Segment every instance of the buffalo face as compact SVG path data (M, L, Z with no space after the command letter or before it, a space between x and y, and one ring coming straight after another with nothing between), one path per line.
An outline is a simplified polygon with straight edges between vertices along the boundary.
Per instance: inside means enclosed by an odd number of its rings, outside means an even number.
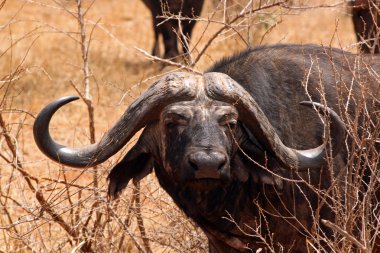
M229 180L231 176L230 165L231 159L236 151L236 147L234 139L238 121L238 113L236 108L226 103L206 99L203 101L186 101L173 104L166 107L161 114L160 121L160 127L163 133L161 142L163 161L163 167L171 173L177 182L184 184L188 183L196 187L202 188L213 187Z

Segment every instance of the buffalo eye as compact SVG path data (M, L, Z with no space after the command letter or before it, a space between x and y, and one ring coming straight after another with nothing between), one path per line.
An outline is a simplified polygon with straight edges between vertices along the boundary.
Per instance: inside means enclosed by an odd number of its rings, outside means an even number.
M231 120L227 121L227 123L230 129L234 130L235 129L237 124L237 120Z
M167 128L172 128L176 126L177 125L173 122L167 122L166 125Z
M235 129L237 124L237 119L233 116L229 114L225 114L227 115L223 115L222 119L220 120L220 124L221 126L225 126L231 128L231 129Z
M165 118L165 121L164 121L166 128L170 129L173 128L181 126L187 126L188 124L188 120L186 118L182 117L179 115L170 115L169 117Z

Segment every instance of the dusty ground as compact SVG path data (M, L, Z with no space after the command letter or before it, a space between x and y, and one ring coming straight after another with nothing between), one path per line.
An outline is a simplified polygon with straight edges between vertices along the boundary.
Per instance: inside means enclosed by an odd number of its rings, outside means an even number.
M59 208L82 205L91 208L86 201L77 196L76 188L71 191L75 203L60 204L55 201L64 195L69 191L60 185L50 184L41 178L62 179L64 170L68 181L81 185L91 184L93 171L87 170L76 180L81 171L64 168L46 159L37 149L33 141L31 129L34 117L46 103L61 96L77 94L73 85L83 92L83 73L76 15L76 5L74 0L5 0L0 12L0 110L9 131L17 142L18 154L25 170L42 181L34 187L42 187L45 196ZM85 16L87 35L91 37L89 56L91 93L95 108L96 135L98 139L116 120L130 103L153 82L155 75L171 70L175 67L164 67L158 62L153 62L135 48L150 52L153 44L153 34L150 14L140 0L97 0L93 2L85 0L84 7L89 9ZM337 0L292 0L293 9L271 8L251 18L249 31L240 29L241 37L229 32L218 36L195 66L195 70L202 71L219 59L247 47L242 38L251 45L281 43L313 43L343 48L355 52L355 37L346 5ZM10 226L13 221L30 219L41 208L19 172L13 169L4 159L0 159L1 197L2 204L9 212L2 212L0 222L0 252L22 251L55 252L60 251L67 252L75 246L64 241L66 233L44 213L41 219L16 226L17 233ZM205 249L204 237L198 235L189 223L182 223L183 218L178 210L172 207L171 199L160 190L152 175L143 182L143 207L150 236L157 234L157 242L152 241L154 250L166 252L181 252L187 247L201 251ZM81 145L89 143L88 122L86 108L82 102L76 102L59 112L53 123L52 133L60 142L71 145ZM208 24L207 19L216 8L215 0L207 2L202 15L203 21L197 23L192 41L194 59L214 33L219 29L220 25ZM119 154L100 167L100 194L105 197L107 170L120 158ZM0 138L0 151L5 157L10 155L4 139ZM136 249L133 243L126 239L124 250L128 252ZM232 8L229 12L232 17L240 7L230 0ZM170 235L171 241L164 242L178 245L170 247L161 242ZM221 21L223 16L221 11L212 18ZM9 195L18 200L19 205L5 198ZM129 197L127 192L123 204L127 209ZM29 242L30 248L26 247L22 240ZM188 244L175 242L188 241ZM82 208L82 215L87 214ZM184 233L189 238L182 238Z

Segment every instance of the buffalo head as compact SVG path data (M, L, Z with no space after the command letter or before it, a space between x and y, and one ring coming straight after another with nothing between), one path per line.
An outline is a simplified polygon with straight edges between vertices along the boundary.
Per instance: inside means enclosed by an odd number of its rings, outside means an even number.
M103 162L121 149L139 129L146 127L136 144L110 174L110 194L114 196L123 189L131 178L140 178L150 172L153 167L160 168L160 172L174 184L186 185L198 189L209 189L229 182L233 179L244 180L246 173L239 166L240 161L236 153L244 150L254 161L256 154L272 156L283 169L318 169L323 165L325 154L331 152L335 155L342 145L344 138L344 128L337 115L329 109L317 103L303 102L303 104L317 109L321 113L328 113L331 119L330 130L335 138L330 145L324 144L311 150L298 150L284 145L271 124L251 95L227 75L220 73L208 73L201 75L186 73L173 73L164 77L152 86L127 109L120 119L104 136L98 143L79 148L70 148L56 143L49 134L49 123L52 116L61 106L78 98L74 97L66 97L53 102L43 109L36 119L34 126L34 134L37 145L48 157L60 163L75 167L93 166ZM120 178L120 172L126 176Z

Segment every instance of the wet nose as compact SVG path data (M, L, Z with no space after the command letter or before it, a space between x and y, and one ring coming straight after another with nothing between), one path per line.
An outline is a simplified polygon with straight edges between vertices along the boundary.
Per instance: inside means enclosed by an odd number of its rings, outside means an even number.
M189 155L188 160L191 166L195 171L195 178L211 178L220 179L220 171L226 163L226 157L223 153L215 151L197 151Z

